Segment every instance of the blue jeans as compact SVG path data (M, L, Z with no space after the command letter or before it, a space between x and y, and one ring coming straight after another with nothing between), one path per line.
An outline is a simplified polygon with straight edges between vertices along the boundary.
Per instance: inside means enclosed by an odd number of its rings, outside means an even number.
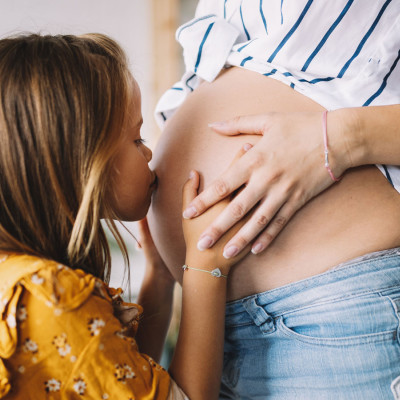
M226 309L226 325L223 374L220 399L323 400L361 400L400 399L400 248L374 253L352 260L322 274L272 290L228 303Z

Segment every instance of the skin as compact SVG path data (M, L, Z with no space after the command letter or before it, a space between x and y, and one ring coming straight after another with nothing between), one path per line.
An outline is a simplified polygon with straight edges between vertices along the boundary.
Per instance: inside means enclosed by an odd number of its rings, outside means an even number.
M203 186L199 189L210 186L223 173L236 181L247 183L243 190L223 213L231 216L232 205L239 201L244 209L246 200L262 199L269 210L260 210L268 222L271 218L268 245L262 253L246 255L233 269L228 284L227 300L235 300L294 282L326 271L335 265L367 253L394 247L400 245L400 197L380 171L374 166L349 167L340 182L333 184L324 164L321 106L282 83L247 70L232 68L226 70L212 83L205 82L192 93L168 121L155 150L152 165L160 179L149 214L149 224L156 246L171 273L178 282L183 282L180 266L184 263L185 247L181 225L181 203L178 191L192 167L200 172ZM345 126L340 114L333 112L328 114L328 130L331 167L339 177L343 166L347 168L359 155L375 153L373 163L378 161L377 149L385 143L385 162L393 161L400 152L393 142L397 126L394 122L387 130L379 128L378 118L375 122L370 121L371 129L380 132L382 144L371 145L373 153L366 151L357 129L350 142L341 140L334 130ZM212 122L231 120L238 115L262 114L269 117L268 133L254 135L218 134L207 125ZM234 154L245 143L255 144L232 168L228 168ZM295 214L285 219L274 219L274 212L283 201ZM337 154L343 154L347 157L342 163ZM347 148L355 148L350 159ZM243 211L233 217L240 220ZM263 140L262 151L257 147ZM382 118L391 118L383 113Z
M191 399L218 399L222 368L224 329L224 318L226 297L227 279L214 277L210 273L191 270L185 274L183 285L182 314L178 340L169 372L178 384ZM113 192L115 200L113 207L118 214L132 221L144 217L148 209L155 186L155 176L148 164L151 159L151 151L144 145L140 135L142 120L140 109L140 91L135 81L133 87L134 94L131 106L132 113L124 130L117 154L114 161ZM136 338L140 349L157 358L160 356L170 316L173 289L175 282L165 266L154 245L145 220L140 223L141 245L147 258L145 278L137 301L144 306L144 316ZM205 269L211 271L218 265L224 275L228 275L232 266L239 258L228 260L222 257L222 246L240 228L240 224L230 229L215 248L201 253L196 246L197 236L228 204L228 198L210 209L195 221L186 220L183 225L186 245L186 264L193 268ZM183 189L183 207L187 206L197 194L200 180L199 175L193 170ZM237 160L246 152L243 148L237 155Z
M281 114L270 113L237 118L229 121L211 124L215 132L226 135L256 134L262 137L251 153L239 163L222 175L192 202L183 214L187 219L199 215L212 204L242 185L247 184L246 188L200 236L198 245L200 249L211 247L223 232L236 222L259 202L251 219L224 248L225 258L239 253L249 243L253 241L252 250L253 254L258 254L265 250L292 217L304 204L334 183L325 171L320 171L321 139L321 113ZM350 168L376 163L400 165L399 151L400 147L399 135L400 131L396 122L400 116L400 105L391 106L345 109L340 109L329 114L329 132L330 164L336 171L336 176L340 176ZM269 153L274 146L275 131L280 132L281 147L291 144L296 150L291 160L290 154L278 153L273 161L281 167L276 173L280 178L271 185L265 177L274 172ZM312 147L296 142L296 137L303 137L302 132L312 133L310 138L316 146ZM299 158L306 161L300 170L296 164ZM295 136L291 137L291 126L296 127ZM257 180L257 188L251 183ZM285 188L285 180L291 182ZM279 193L280 186L284 188L283 192ZM264 186L262 180L257 177L264 177Z
M152 160L152 152L145 144L140 135L140 129L143 122L141 111L141 99L140 90L135 80L133 80L132 85L133 95L129 108L130 112L127 123L122 134L122 138L114 160L113 169L113 195L112 206L118 216L122 220L131 221L144 218L147 213L151 200L151 196L156 186L156 178L154 172L150 170L148 163Z
M184 263L192 268L199 268L203 271L187 270L184 275L182 285L182 314L178 338L169 372L190 399L218 399L222 368L224 333L224 321L227 285L227 277L216 278L205 271L212 271L217 265L224 275L229 275L231 268L238 258L227 260L222 255L223 244L240 228L241 224L234 226L213 249L201 252L196 247L198 233L225 208L229 201L227 198L210 209L195 221L186 220L182 222L187 250ZM175 282L158 253L150 234L146 220L142 220L139 225L141 238L140 242L147 259L145 278L137 301L144 306L145 312L136 338L141 351L148 350L148 354L156 357L160 355L165 333L168 326L173 287ZM197 195L200 178L193 170L183 188L183 208ZM243 148L236 157L239 158L247 151Z

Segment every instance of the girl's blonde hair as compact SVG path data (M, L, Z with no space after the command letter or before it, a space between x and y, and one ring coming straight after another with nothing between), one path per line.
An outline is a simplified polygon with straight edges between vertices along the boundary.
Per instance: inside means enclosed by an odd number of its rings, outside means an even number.
M8 252L27 253L51 259L75 268L80 268L108 281L110 272L110 251L100 218L105 218L126 259L127 255L126 248L112 220L115 216L109 204L111 164L124 126L132 89L132 81L125 54L116 42L106 36L98 34L54 36L44 36L33 34L0 40L0 250Z

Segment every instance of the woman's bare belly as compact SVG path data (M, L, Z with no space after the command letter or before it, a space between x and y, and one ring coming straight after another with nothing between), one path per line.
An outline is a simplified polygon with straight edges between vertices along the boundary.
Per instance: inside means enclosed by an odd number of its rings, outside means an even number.
M276 111L323 111L321 106L281 83L253 72L237 68L231 68L221 74L215 82L203 84L192 93L168 122L154 152L152 164L159 178L159 187L155 193L149 215L150 228L155 242L166 264L177 281L182 282L182 268L185 258L185 247L181 227L181 188L192 168L200 171L203 188L224 171L238 150L244 142L256 143L257 136L224 137L212 132L207 123L242 115ZM374 165L349 170L342 180L306 204L292 219L271 245L260 255L249 254L232 269L228 284L228 301L271 289L321 273L342 262L367 253L400 245L400 197Z

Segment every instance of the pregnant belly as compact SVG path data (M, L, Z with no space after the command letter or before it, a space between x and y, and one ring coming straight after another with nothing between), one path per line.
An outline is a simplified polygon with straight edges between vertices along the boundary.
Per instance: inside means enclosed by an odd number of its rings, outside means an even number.
M153 201L149 214L149 224L155 242L172 275L180 282L182 278L182 267L185 257L185 248L181 226L181 188L192 168L200 172L203 187L211 182L227 167L238 150L245 142L256 143L258 137L252 135L229 137L220 136L208 129L208 123L242 115L276 111L323 111L321 106L281 83L253 72L237 68L232 68L222 73L213 83L204 83L191 94L168 122L154 151L152 164L159 178L159 186L153 197ZM292 219L267 250L257 256L250 254L232 269L228 285L228 299L232 300L287 284L325 271L339 263L367 253L400 245L400 197L374 165L348 170L342 180L306 204Z

